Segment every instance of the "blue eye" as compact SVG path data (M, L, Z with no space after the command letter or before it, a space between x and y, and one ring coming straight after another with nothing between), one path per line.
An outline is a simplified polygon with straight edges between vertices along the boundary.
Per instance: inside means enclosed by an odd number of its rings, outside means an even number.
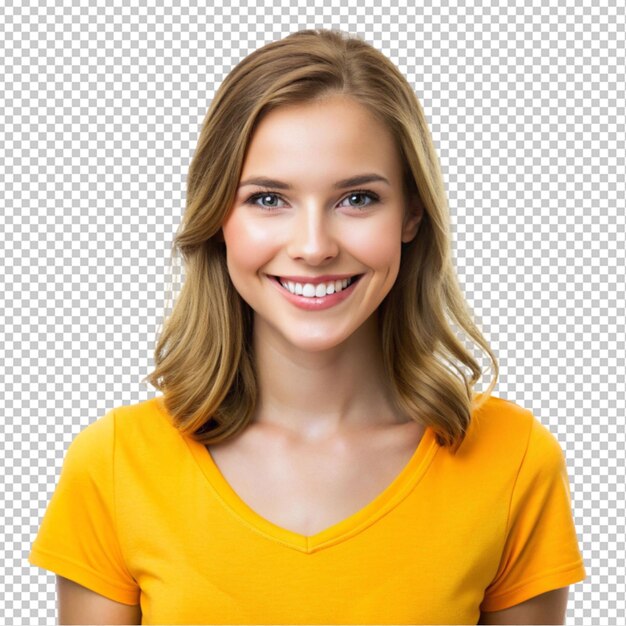
M281 207L273 206L269 206L262 204L257 204L256 200L270 198L282 199L279 194L278 194L268 190L251 195L244 203L253 205L267 211L271 211ZM343 200L356 196L361 196L367 198L371 201L369 204L351 205L352 208L361 209L366 208L366 207L379 201L379 196L372 192L364 190L357 190L349 193Z
M278 194L267 191L263 192L254 194L249 197L246 201L247 204L251 204L263 209L268 210L272 210L278 207L272 206L258 205L255 201L262 198L264 199L268 197L279 198Z

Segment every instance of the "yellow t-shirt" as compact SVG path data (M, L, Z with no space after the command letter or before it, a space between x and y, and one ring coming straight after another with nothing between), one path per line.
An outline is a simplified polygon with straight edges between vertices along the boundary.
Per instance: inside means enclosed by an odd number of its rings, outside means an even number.
M476 624L481 612L508 608L538 594L584 580L586 574L572 516L567 468L559 442L527 409L493 395L473 417L466 439L455 455L438 445L429 427L407 465L375 499L350 517L312 536L304 536L271 523L255 512L232 490L205 447L176 431L158 399L114 408L81 431L68 448L60 476L28 558L31 564L53 571L119 603L141 604L142 624L284 624Z

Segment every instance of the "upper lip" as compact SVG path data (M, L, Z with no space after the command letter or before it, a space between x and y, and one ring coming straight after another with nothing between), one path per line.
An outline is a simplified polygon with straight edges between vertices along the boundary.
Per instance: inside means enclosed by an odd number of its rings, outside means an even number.
M360 274L339 274L335 275L324 275L315 277L309 276L295 276L273 275L283 280L306 284L306 283L317 284L339 280L343 280L357 276Z

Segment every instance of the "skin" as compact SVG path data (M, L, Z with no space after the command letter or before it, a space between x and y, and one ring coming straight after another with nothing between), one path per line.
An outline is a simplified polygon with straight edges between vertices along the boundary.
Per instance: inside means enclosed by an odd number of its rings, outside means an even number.
M237 291L254 311L254 350L259 380L260 401L252 424L279 432L288 432L305 442L328 441L338 436L412 421L397 412L385 381L376 326L376 311L396 280L400 266L401 244L415 238L423 214L417 202L410 206L402 191L402 161L391 133L360 104L344 96L333 96L321 102L282 106L268 114L257 127L248 149L239 183L251 177L264 176L289 183L293 189L285 190L274 187L241 186L222 228L229 274ZM344 302L323 311L305 311L294 306L279 293L267 275L318 276L324 274L364 274L352 295ZM391 183L373 182L338 190L332 186L338 180L363 173L378 173ZM377 193L379 200L353 194L357 189ZM269 192L247 203L252 193Z

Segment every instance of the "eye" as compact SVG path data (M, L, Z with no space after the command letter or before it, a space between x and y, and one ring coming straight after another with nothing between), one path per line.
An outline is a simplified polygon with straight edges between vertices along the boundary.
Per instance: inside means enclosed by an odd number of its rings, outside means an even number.
M248 197L245 203L257 206L267 211L271 211L277 208L281 208L274 205L257 204L257 200L271 198L282 200L282 198L276 193L269 191L264 191L262 192L256 193ZM379 196L373 192L365 190L356 190L349 193L343 200L361 197L370 199L370 204L363 204L351 205L353 208L362 209L379 201Z
M263 204L259 205L255 201L259 199L274 198L279 198L278 194L268 191L262 191L264 192L257 193L250 196L245 202L247 204L255 205L262 209L268 210L272 210L278 207L275 206L267 206Z
M351 205L355 208L359 209L364 208L379 201L379 196L375 193L364 190L359 190L353 191L345 198L347 199L351 199L355 197L361 197L370 199L371 201L369 204Z

